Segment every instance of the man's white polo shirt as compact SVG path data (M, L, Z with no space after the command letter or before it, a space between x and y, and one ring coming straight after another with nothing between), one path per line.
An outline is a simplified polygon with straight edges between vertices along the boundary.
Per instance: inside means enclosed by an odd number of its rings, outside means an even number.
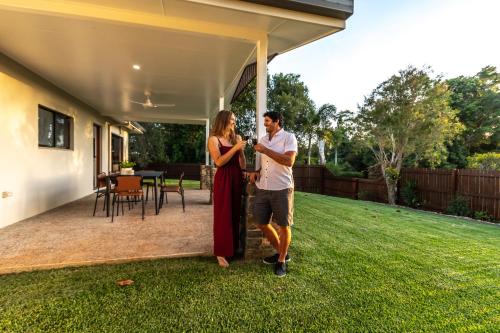
M282 190L294 187L292 171L292 168L278 163L267 155L260 153L261 163L260 179L256 181L256 185L259 189L268 190ZM284 130L280 129L269 141L269 135L267 134L259 140L259 143L276 152L281 154L292 151L297 153L298 151L297 141L295 135Z

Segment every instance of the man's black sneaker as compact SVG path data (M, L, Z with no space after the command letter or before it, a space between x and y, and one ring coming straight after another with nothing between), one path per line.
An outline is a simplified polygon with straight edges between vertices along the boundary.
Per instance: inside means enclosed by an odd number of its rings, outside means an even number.
M286 276L287 272L286 271L286 263L284 262L276 262L275 265L275 273L278 277L282 277Z
M270 265L275 264L278 262L279 254L277 253L271 256L263 258L263 263L268 264ZM287 254L285 258L285 262L289 262L291 259L288 254Z

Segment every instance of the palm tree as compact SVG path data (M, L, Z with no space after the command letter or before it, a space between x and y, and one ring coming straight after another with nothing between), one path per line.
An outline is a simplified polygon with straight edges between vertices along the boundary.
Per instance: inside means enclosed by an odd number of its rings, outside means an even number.
M323 165L326 164L325 153L324 151L325 147L325 141L331 137L332 128L332 123L335 119L336 110L337 110L335 106L331 104L324 104L317 110L316 117L317 126L315 131L317 136L319 153L319 164Z

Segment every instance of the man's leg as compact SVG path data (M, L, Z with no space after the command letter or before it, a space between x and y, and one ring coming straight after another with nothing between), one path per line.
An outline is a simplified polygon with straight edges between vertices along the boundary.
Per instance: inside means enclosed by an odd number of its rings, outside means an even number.
M278 262L284 263L287 258L288 249L291 242L291 226L293 222L293 196L294 192L292 187L291 188L274 192L274 196L271 202L272 209L279 226L279 246L278 250L279 256L277 259Z
M263 190L256 189L254 203L254 217L256 221L256 224L261 231L275 249L279 253L279 239L278 235L276 231L269 223L270 218L272 213L271 209L270 200L271 192Z
M279 229L279 242L277 250L278 250L279 254L278 262L285 262L286 256L287 255L289 246L291 242L291 230L290 226L280 226Z
M278 234L274 228L269 224L259 224L258 226L260 230L264 233L264 236L268 239L271 244L276 250L278 252L280 252L280 239L278 236Z

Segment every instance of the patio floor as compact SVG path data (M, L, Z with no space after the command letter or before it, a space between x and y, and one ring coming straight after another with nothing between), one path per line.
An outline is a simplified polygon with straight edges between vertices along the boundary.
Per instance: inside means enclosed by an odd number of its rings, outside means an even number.
M95 195L91 195L47 212L0 229L0 274L33 270L129 261L168 257L207 256L212 255L212 206L208 205L209 192L202 190L185 190L186 212L183 213L179 195L169 193L169 203L164 205L159 215L154 215L154 201L147 202L145 221L141 220L141 211L140 204L130 211L125 204L125 216L119 215L111 224L111 217L107 218L102 210L103 201L99 198L98 209L95 217L92 216Z

